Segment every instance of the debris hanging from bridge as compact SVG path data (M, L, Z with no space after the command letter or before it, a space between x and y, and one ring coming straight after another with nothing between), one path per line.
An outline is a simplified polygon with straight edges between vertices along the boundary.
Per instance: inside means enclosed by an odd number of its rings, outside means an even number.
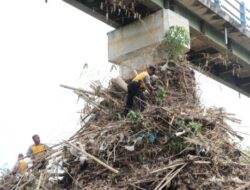
M250 178L249 165L243 161L247 156L239 150L238 146L234 143L235 138L241 139L241 137L233 131L226 121L240 122L232 116L221 109L211 108L204 108L200 103L197 94L194 73L188 64L180 61L158 66L157 73L158 78L154 78L154 83L159 87L159 91L154 94L148 94L147 107L143 113L135 110L130 112L126 118L121 117L120 113L124 108L126 93L121 87L121 80L114 80L108 89L104 89L95 83L91 85L93 91L71 88L80 97L88 102L81 116L81 129L67 141L64 142L54 149L49 157L51 167L45 171L31 172L14 183L9 183L7 176L0 181L0 189L10 189L17 187L21 189L64 189L76 190L80 189L89 190L106 190L137 189L158 190L165 189L194 190L201 189L206 190L210 189L219 190L238 190L250 188L249 182ZM63 172L57 173L51 169L56 166L60 166Z

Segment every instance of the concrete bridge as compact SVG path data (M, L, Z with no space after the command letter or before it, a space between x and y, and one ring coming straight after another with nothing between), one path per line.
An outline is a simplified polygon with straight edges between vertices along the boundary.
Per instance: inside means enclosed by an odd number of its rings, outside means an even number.
M245 4L237 0L127 0L123 1L117 0L62 0L73 6L112 26L117 29L108 34L109 40L109 60L121 66L121 72L125 75L127 65L132 69L141 66L160 61L148 52L160 41L168 27L172 25L179 25L187 28L190 33L191 39L190 47L187 47L190 61L196 69L202 68L203 73L249 97L250 95L250 27L248 23L250 23L250 10L246 8Z

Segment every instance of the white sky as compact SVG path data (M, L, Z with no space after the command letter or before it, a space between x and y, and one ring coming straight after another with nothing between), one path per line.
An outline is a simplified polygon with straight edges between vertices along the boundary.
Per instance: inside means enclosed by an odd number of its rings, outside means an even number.
M26 153L27 147L33 143L31 137L36 133L40 135L42 142L49 144L57 143L61 138L66 138L76 131L79 127L78 121L79 117L78 111L83 107L83 102L77 103L77 96L68 90L60 88L58 84L66 84L78 87L86 87L88 81L98 79L107 80L110 75L115 75L115 72L109 72L111 66L107 61L107 38L106 33L112 29L112 28L59 0L49 0L48 5L42 0L14 0L12 1L0 1L0 109L0 167L5 166L11 167L15 161L18 153ZM201 85L202 95L203 102L207 105L213 105L226 108L229 112L236 113L238 118L243 120L242 126L250 126L250 121L247 110L250 104L250 100L242 95L239 99L238 93L199 74L198 78ZM250 133L250 128L244 127L238 127L239 130ZM88 63L89 68L83 71L83 64Z

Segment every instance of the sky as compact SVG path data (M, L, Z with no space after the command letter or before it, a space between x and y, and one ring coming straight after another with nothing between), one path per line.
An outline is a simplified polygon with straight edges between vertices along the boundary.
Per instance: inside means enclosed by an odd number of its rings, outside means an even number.
M110 71L111 65L107 60L107 32L114 30L109 26L93 18L79 10L59 0L50 0L47 4L42 0L14 0L10 1L0 1L0 23L1 27L0 34L0 102L0 167L12 167L17 158L18 153L26 153L29 146L33 143L31 137L35 134L39 134L42 142L51 145L69 137L79 128L79 112L83 107L84 101L77 101L77 97L72 91L61 88L59 85L64 84L76 87L87 88L89 81L96 80L107 81L118 74L116 70ZM224 107L228 112L235 113L238 118L242 119L242 125L234 127L239 131L250 134L250 121L247 110L250 104L250 99L208 78L198 73L196 76L199 84L201 98L204 105L211 106ZM250 145L250 141L245 140L244 145ZM83 69L85 63L89 64L87 69Z

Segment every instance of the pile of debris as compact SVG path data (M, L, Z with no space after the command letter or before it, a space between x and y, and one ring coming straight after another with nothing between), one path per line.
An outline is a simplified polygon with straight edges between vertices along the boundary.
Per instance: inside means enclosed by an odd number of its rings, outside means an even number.
M234 138L242 139L239 135L230 128L226 121L240 122L229 114L220 109L211 108L207 109L200 105L193 71L187 63L170 63L157 67L157 77L152 80L159 89L156 93L147 95L147 109L142 113L135 108L124 118L119 114L123 111L126 97L126 93L121 80L113 80L109 89L102 89L100 85L92 84L93 91L72 88L77 95L88 102L82 113L81 120L82 126L80 130L67 141L61 144L49 157L51 166L56 166L62 171L55 173L51 168L38 174L36 179L31 180L31 173L18 181L20 186L30 180L29 187L40 189L61 189L65 188L75 190L80 189L93 190L118 189L141 189L154 190L169 189L194 190L201 189L228 190L235 189L239 190L250 189L250 178L249 165L241 161L247 156L240 151Z

